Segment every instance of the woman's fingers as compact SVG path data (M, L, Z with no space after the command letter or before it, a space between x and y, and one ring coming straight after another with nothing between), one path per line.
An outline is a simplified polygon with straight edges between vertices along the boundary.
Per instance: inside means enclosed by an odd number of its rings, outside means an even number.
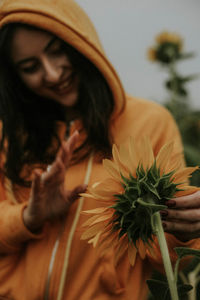
M196 238L198 238L200 235L200 221L192 223L176 222L170 222L167 220L168 221L163 221L163 225L165 232L167 232L173 234L181 240L183 241L190 240Z
M34 178L32 182L32 187L31 194L32 194L30 198L30 202L33 202L34 199L34 202L38 200L39 200L40 196L41 186L41 174L36 170L34 173Z
M75 147L76 143L78 139L79 135L78 131L75 131L72 135L68 140L67 142L63 142L63 143L57 155L55 160L51 166L48 166L47 171L42 174L42 180L43 184L60 183L64 181L64 176L66 168L68 165Z
M198 191L194 193L189 195L176 198L173 199L169 201L169 203L173 203L174 200L175 204L174 203L173 207L178 208L200 208L200 191Z
M46 171L41 174L37 171L34 172L34 178L32 183L32 187L31 196L26 210L25 211L25 220L29 227L35 227L39 221L39 225L43 224L45 220L51 220L56 218L66 213L69 208L70 204L76 200L79 196L79 194L85 191L86 187L85 185L81 185L77 187L71 191L65 191L64 187L65 173L73 152L79 135L77 130L62 146L57 155L55 160L52 165L48 167Z
M168 220L178 220L187 222L191 222L191 223L200 221L200 207L199 209L195 208L197 209L170 209L162 211L161 210L161 215L163 219Z
M79 135L78 131L75 131L69 138L67 141L63 142L61 147L60 151L59 151L57 156L60 157L66 168L68 165L72 155L75 148L75 146L79 137Z
M52 185L56 184L63 183L64 179L65 171L65 167L63 163L60 158L61 157L57 157L55 161L47 171L42 174L42 181L44 186L52 184Z
M170 200L166 203L169 209L160 212L162 217L164 230L169 233L174 234L178 238L183 241L184 241L200 237L200 191L198 191L189 195L176 198Z
M86 191L87 187L87 185L85 184L81 184L83 185L80 185L76 187L71 191L66 191L66 196L65 196L67 200L68 203L72 204L76 199L80 197L80 193L84 193Z

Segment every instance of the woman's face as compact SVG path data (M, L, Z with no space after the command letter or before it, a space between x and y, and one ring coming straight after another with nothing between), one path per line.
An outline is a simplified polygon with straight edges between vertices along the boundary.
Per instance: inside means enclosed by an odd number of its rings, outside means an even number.
M78 78L74 73L70 62L63 47L63 42L53 35L49 33L38 30L31 30L21 27L16 30L13 38L11 48L11 58L15 66L18 73L25 85L38 95L55 101L67 107L72 107L77 102L78 94Z

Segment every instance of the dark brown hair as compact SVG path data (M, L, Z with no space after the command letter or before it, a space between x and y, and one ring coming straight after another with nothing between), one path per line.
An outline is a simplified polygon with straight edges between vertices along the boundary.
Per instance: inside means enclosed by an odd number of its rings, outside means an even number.
M17 28L23 27L31 31L36 28L25 24L11 23L3 27L0 31L0 118L3 124L3 128L1 144L1 152L7 139L8 145L6 152L7 159L3 170L8 178L13 182L22 185L28 185L25 179L20 177L20 172L25 164L31 165L36 163L47 164L52 163L58 150L60 143L56 129L56 123L58 120L65 121L64 110L62 106L52 100L46 99L42 99L27 88L20 79L12 63L10 56L11 42ZM91 151L99 152L105 157L109 156L111 152L111 138L109 128L110 117L114 108L114 102L112 94L106 80L100 72L88 59L67 43L63 42L63 46L75 72L79 78L80 82L79 87L79 97L76 105L76 109L81 117L86 134L86 139L76 151L75 155L76 159L75 163L87 157ZM55 144L54 151L47 151L52 143L53 137L56 142Z

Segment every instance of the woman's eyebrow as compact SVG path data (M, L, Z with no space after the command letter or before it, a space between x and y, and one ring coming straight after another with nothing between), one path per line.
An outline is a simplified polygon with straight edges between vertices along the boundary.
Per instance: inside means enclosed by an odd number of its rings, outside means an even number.
M48 51L55 42L59 41L60 40L56 37L53 37L47 44L44 49L44 52ZM24 59L23 59L17 62L16 65L19 66L26 63L30 62L34 60L34 57L29 57Z
M45 47L44 50L44 51L48 51L51 46L56 42L60 40L58 38L54 36L48 43Z

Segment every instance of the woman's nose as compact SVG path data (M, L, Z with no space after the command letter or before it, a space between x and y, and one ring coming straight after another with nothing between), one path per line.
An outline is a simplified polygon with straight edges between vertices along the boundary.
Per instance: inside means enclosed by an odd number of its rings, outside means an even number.
M44 72L44 78L47 83L55 83L59 82L60 79L62 75L62 68L58 65L53 62L52 62L46 58L43 62Z

